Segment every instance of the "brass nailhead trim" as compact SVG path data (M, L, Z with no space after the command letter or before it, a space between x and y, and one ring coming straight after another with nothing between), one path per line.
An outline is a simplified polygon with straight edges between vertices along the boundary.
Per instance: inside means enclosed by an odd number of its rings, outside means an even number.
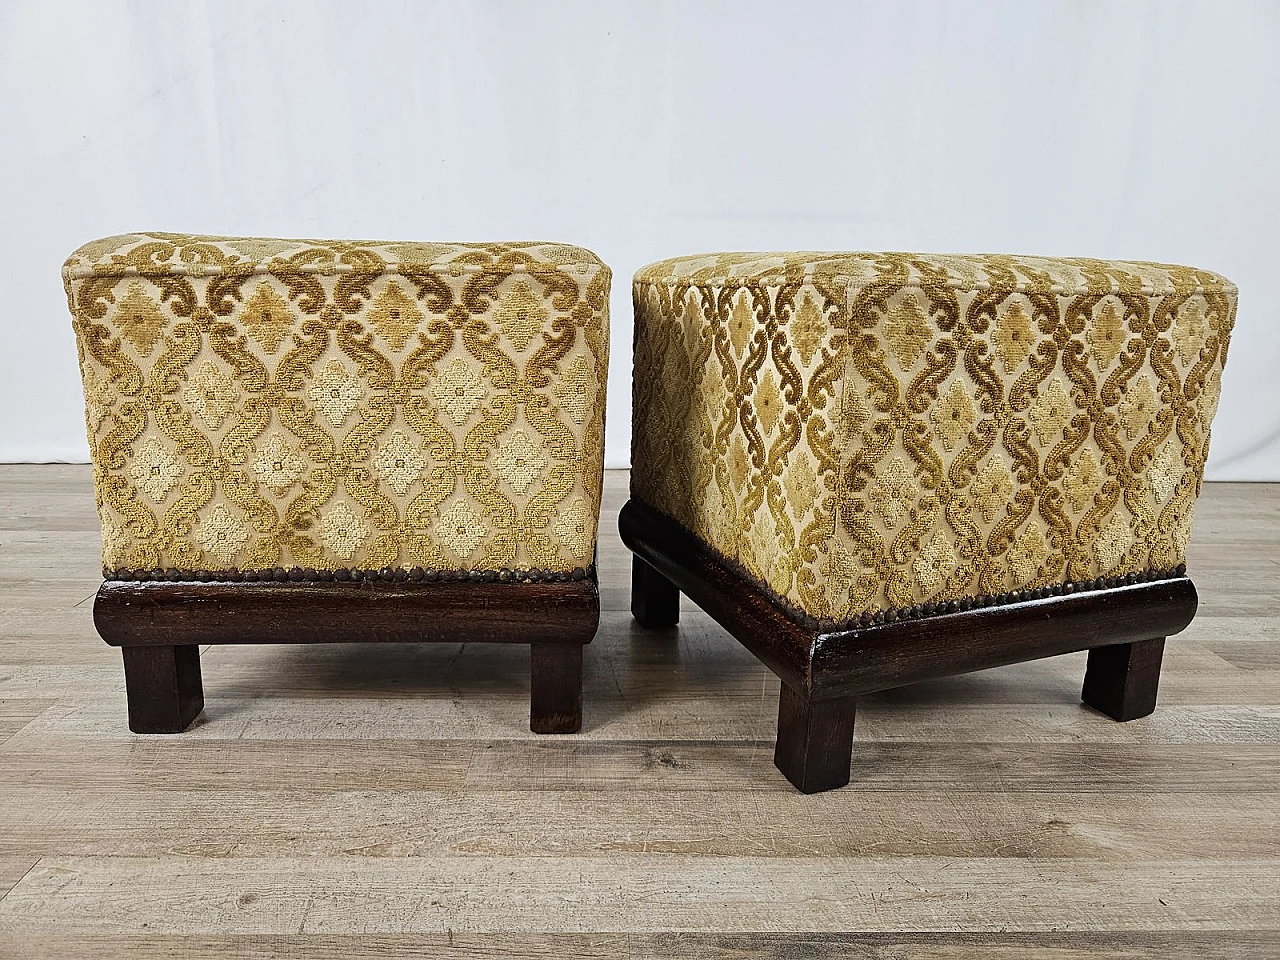
M1131 573L1121 576L1105 576L1086 581L1064 583L942 602L928 603L876 612L866 612L848 621L821 621L787 605L787 613L808 629L827 632L865 628L904 620L919 619L959 612L1004 606L1052 597L1114 588L1181 577L1186 575L1186 564L1179 564L1176 568Z
M419 567L385 567L379 570L344 568L333 570L319 570L312 568L276 568L257 570L183 570L172 568L104 570L104 579L113 582L263 582L298 583L377 581L392 582L457 582L512 583L581 581L595 576L596 570L593 564L571 570L529 569L472 570L436 570Z

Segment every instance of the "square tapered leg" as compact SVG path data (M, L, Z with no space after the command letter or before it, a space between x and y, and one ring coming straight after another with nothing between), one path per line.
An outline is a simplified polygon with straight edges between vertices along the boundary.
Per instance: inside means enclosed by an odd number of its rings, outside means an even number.
M122 646L128 706L129 728L133 733L179 733L186 729L201 711L204 703L198 649L195 645L162 645L158 646Z
M536 733L575 733L580 730L582 721L582 681L583 647L580 643L539 642L531 644L531 696L530 729Z
M1150 715L1155 710L1164 643L1164 637L1149 640L1099 647L1090 650L1082 693L1082 702L1118 721L1127 721Z
M679 590L673 583L640 557L633 555L632 568L632 579L631 610L636 621L643 627L650 629L664 628L676 625L679 619Z
M849 697L810 702L783 683L780 697L778 732L775 750L775 764L791 783L804 793L814 793L843 786L849 782L855 711L855 698Z

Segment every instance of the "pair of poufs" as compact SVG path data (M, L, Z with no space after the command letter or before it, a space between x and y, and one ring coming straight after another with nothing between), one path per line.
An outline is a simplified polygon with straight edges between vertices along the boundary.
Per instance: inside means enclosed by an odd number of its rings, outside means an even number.
M932 677L1089 648L1084 701L1120 720L1153 710L1163 639L1191 621L1197 598L1183 566L1235 307L1235 288L1210 272L1142 263L893 254L735 254L677 258L636 274L632 497L619 518L624 541L634 552L632 611L644 627L674 626L682 590L782 678L776 764L807 793L848 782L856 696ZM610 270L588 250L559 244L438 244L263 240L149 234L110 238L81 248L63 268L79 350L107 577L94 606L99 633L123 651L131 730L180 732L203 708L197 645L242 642L425 641L530 643L532 650L531 729L573 733L581 726L582 651L599 624L595 547L601 488Z

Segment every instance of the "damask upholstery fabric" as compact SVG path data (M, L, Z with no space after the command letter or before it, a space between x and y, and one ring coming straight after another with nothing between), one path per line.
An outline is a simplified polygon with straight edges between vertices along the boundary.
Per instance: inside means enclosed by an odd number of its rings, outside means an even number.
M786 605L820 621L846 622L867 613L1176 567L1185 560L1236 304L1236 287L1214 273L1187 267L1081 259L857 253L744 253L691 256L645 266L636 275L632 495L672 517Z
M394 569L571 571L592 564L601 489L610 271L592 252L559 244L434 244L194 237L159 233L112 237L83 246L62 270L77 336L106 570Z

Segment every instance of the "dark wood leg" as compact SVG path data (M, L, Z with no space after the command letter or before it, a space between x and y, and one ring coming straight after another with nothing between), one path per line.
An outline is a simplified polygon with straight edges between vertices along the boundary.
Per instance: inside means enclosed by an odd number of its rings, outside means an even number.
M1127 721L1150 715L1155 710L1164 641L1164 637L1148 640L1090 649L1082 693L1082 702L1118 721Z
M179 733L186 729L201 711L204 703L199 661L199 648L194 645L168 646L125 646L121 648L124 665L130 730L135 733Z
M582 718L582 679L583 645L578 643L534 642L531 646L531 698L530 729L536 733L574 733L580 731Z
M855 699L850 697L816 701L809 701L784 683L781 690L775 764L791 783L804 793L815 793L844 786L849 782L855 711Z
M679 590L671 581L638 556L633 556L631 610L636 621L643 627L650 629L670 627L679 623Z

